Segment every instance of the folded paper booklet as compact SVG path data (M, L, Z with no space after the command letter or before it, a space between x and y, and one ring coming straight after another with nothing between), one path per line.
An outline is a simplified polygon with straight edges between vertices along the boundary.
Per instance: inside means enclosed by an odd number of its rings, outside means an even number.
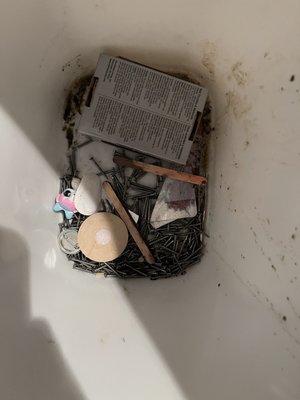
M189 155L194 136L198 128L207 97L207 90L200 86L128 60L101 54L95 73L90 86L80 122L78 131L88 136L95 137L106 142L180 164L185 164Z

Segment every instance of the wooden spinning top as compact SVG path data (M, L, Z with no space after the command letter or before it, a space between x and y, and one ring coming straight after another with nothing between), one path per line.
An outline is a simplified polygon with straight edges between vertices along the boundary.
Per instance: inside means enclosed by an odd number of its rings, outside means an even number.
M113 214L105 212L101 212L92 215L85 220L80 227L78 234L78 244L80 249L85 256L93 261L102 262L112 261L121 255L127 245L128 239L128 231L123 221L117 216Z

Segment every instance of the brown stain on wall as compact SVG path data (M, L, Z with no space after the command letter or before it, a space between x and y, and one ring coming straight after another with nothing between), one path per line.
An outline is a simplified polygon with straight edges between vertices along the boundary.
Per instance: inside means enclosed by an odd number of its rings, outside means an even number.
M226 112L230 112L231 111L236 119L240 119L248 113L252 108L251 104L248 102L246 96L242 96L236 92L232 90L231 90L226 93L225 92L226 100Z
M213 43L208 41L203 44L203 47L201 52L202 56L201 59L201 63L205 68L207 72L208 77L210 80L214 80L215 76L215 72L216 52L216 45Z
M245 86L248 82L248 73L242 69L242 62L238 61L240 62L236 62L231 68L231 73L230 77L233 77L239 86Z

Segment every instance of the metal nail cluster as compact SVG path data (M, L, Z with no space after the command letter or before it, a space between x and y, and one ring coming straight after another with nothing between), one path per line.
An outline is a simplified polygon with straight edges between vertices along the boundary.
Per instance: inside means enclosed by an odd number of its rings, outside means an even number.
M110 182L119 198L123 203L126 209L134 212L140 216L137 225L139 231L151 250L156 260L156 264L151 265L145 262L139 250L130 236L127 247L121 256L114 261L102 263L91 261L80 252L72 255L67 255L68 259L73 262L74 269L94 274L101 273L107 276L122 278L149 278L153 280L161 278L167 278L177 276L185 273L187 268L200 262L204 249L203 239L205 234L204 229L206 202L207 197L206 186L195 186L198 213L195 217L176 220L157 229L153 228L150 223L151 214L165 178L157 177L155 187L149 187L139 182L146 173L142 171L133 170L129 176L125 169L117 165L113 168L105 171L98 160L91 158L91 162L98 168L98 175L104 175ZM203 131L195 138L194 147L194 156L199 174L205 176L206 170L206 159L208 135L211 130L210 107L208 103L202 117ZM69 147L69 172L60 179L60 192L70 187L72 178L77 174L76 161L76 152L81 148L91 142L90 138L80 144L74 143ZM76 213L71 221L65 218L59 226L60 230L68 228L79 228L81 224L87 217ZM115 212L112 206L106 201L102 201L103 209L108 212ZM136 159L143 160L143 156L136 154Z

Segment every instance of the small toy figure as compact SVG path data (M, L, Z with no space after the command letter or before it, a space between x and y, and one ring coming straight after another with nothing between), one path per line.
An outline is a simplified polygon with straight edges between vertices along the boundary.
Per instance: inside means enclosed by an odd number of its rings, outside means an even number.
M62 211L64 212L67 219L71 219L73 216L73 214L77 212L74 202L75 192L75 190L68 188L61 193L57 195L55 201L56 201L54 206L53 209L54 212L58 212Z

